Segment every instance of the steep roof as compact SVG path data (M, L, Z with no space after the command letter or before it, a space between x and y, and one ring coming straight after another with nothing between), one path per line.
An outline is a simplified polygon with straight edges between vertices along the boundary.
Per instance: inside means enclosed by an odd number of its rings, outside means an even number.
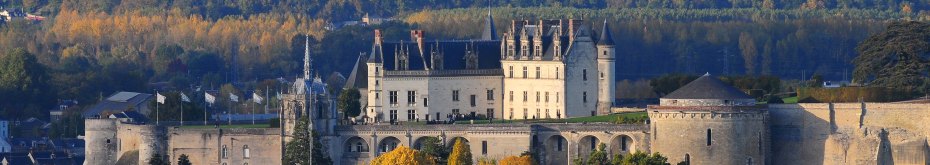
M137 111L146 107L136 107L138 105L144 106L145 102L152 100L152 95L150 94L131 92L117 92L112 95L106 99L101 101L92 107L86 110L83 114L84 117L91 117L98 116L104 112L108 112L115 113L125 111L134 107Z
M598 43L597 41L597 45L614 45L614 40L613 42L612 36L610 32L610 28L609 27L606 18L603 23L603 25L601 29L601 33Z
M367 58L363 56L360 56L357 60L357 61L350 74L348 78L344 88L348 89L349 88L367 88L367 68L366 64Z
M409 41L391 42L384 42L381 46L383 50L381 56L374 56L383 58L384 70L395 70L396 63L395 60L399 53L408 53L408 70L424 70L432 64L431 55L432 51L437 51L441 53L443 58L442 63L442 70L451 70L466 69L466 63L465 57L468 50L477 52L478 60L478 69L500 69L500 41L486 40L435 40L433 41L424 41L421 49L418 43Z
M665 99L754 99L742 91L725 83L709 74L706 74L702 76L669 94L662 98Z
M483 28L481 40L498 40L496 31L494 26L493 17L492 17L490 9L489 8L488 14L485 20L485 24Z

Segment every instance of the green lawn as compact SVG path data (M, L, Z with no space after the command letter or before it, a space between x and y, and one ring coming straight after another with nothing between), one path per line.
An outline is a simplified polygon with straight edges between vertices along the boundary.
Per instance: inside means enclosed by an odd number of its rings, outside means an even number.
M218 126L220 127L219 128L227 129L232 128L271 128L270 124L243 124L229 125L223 124ZM211 128L215 128L215 126L213 125L188 125L186 126L181 126L181 128L189 128L198 129Z
M625 117L625 123L641 123L639 122L649 118L645 112L628 112L626 113L618 113L614 114L597 116L581 117L572 118L564 119L544 119L534 120L530 119L525 121L523 120L494 120L493 123L521 123L525 122L530 123L581 123L585 122L587 123L600 122L617 123L621 116ZM487 120L475 120L473 124L486 124L491 123ZM457 121L456 124L470 124L470 121Z
M789 104L799 103L798 102L798 97L796 96L794 97L783 98L783 102Z

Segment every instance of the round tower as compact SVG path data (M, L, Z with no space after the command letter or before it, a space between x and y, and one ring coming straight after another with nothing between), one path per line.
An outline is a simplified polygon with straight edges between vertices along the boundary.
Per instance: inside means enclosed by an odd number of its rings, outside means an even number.
M768 113L765 107L756 105L756 100L745 93L722 82L718 79L706 74L660 99L660 105L648 107L648 112L651 123L651 151L658 152L667 157L670 163L688 162L692 164L719 164L723 165L744 164L765 164L768 134L766 125Z
M116 137L117 131L117 121L112 119L85 119L85 156L86 154L85 164L115 164L117 159L117 147L118 142Z
M598 102L597 106L598 114L607 114L611 113L610 110L614 103L616 90L615 64L615 50L614 43L606 18L604 21L599 40L596 46L598 55L597 56L598 71L599 75L598 84Z

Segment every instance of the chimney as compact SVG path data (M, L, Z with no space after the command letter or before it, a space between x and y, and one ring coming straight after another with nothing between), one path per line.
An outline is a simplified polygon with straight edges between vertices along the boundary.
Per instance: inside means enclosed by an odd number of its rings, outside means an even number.
M382 37L382 33L381 35L380 29L375 29L374 34L375 32L375 40L374 38L375 45L381 45L383 40Z
M558 21L559 26L558 24L558 29L556 30L558 30L556 34L556 36L562 36L562 35L564 31L564 26L563 21L564 20L560 19Z
M418 49L421 54L424 52L424 34L422 30L411 30L410 35L411 33L411 40L415 41L417 43Z
M569 42L571 42L575 39L574 38L576 23L576 21L573 19L569 19L568 28L568 34ZM580 23L581 22L577 22L578 23Z

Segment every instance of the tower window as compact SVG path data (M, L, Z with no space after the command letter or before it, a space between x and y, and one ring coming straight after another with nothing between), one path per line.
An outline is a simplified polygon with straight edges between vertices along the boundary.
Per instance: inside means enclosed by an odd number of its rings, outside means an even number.
M555 67L555 79L559 79L559 67Z
M482 153L483 155L487 155L487 141L482 141Z
M491 90L487 90L487 100L494 100L494 93L492 88Z
M587 92L583 92L583 96L582 100L583 98L583 103L587 103L588 102L587 99L588 101L587 96Z
M244 145L243 148L243 157L247 159L250 158L250 150L248 146L249 145Z
M711 129L707 129L706 135L707 137L706 145L708 146L712 145L712 131Z
M587 81L587 69L583 69L583 81Z
M509 66L509 72L508 76L509 78L513 78L513 73L514 75L513 70L513 66Z
M221 157L224 159L228 158L228 150L226 145L223 145L221 151Z

